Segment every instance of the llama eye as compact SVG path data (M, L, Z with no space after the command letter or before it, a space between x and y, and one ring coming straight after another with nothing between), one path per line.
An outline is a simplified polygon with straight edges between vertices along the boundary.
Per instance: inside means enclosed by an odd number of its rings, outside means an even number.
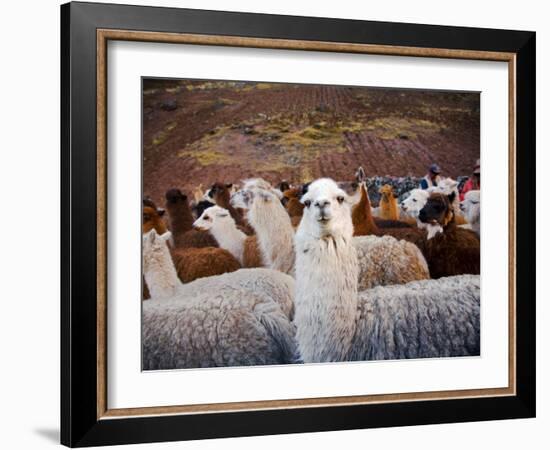
M413 202L417 202L417 200L415 199L413 199Z
M344 196L343 198L340 194L337 198L336 196L336 200L338 200L338 203L342 204L343 202L344 204Z
M210 217L209 216L205 216L204 219L206 220L210 220Z
M305 200L304 203L305 206L308 207L311 205L311 201L309 200Z

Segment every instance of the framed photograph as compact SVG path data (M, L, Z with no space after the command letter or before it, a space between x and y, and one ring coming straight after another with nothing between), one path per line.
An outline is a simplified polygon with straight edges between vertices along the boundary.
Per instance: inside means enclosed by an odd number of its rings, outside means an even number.
M61 383L61 442L71 447L535 417L535 33L531 32L70 2L61 7L62 214Z

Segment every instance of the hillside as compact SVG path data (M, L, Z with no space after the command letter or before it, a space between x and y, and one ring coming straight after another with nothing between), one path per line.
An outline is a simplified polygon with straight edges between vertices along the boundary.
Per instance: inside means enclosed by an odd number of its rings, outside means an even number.
M368 176L422 176L431 162L438 162L446 176L468 175L479 155L479 95L475 93L462 93L354 87L237 82L174 80L143 80L143 192L162 204L163 193L170 187L178 187L188 193L200 183L207 185L215 181L236 182L246 177L261 176L273 182L285 179L294 182L305 182L321 176L329 176L337 180L350 180L359 164L363 166Z

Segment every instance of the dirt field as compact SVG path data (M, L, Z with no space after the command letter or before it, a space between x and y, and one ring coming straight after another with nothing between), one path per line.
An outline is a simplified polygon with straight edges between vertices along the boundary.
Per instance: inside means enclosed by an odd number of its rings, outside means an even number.
M261 176L274 183L284 179L294 182L306 182L321 176L329 176L337 180L350 180L359 164L363 166L368 176L423 176L431 162L438 163L446 176L468 175L479 155L479 94L350 87L241 82L145 80L143 92L143 147L144 193L160 204L167 189L177 187L189 194L200 182L205 186L217 181L236 182L246 177Z

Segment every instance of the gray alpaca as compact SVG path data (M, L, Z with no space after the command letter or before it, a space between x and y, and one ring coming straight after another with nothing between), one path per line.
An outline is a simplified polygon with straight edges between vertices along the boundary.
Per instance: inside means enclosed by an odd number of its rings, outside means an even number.
M177 277L164 236L158 236L154 229L143 237L144 276L157 300L144 301L142 312L142 370L158 370L207 367L280 364L299 362L296 342L294 338L295 328L290 319L292 312L293 279L287 275L270 269L244 269L218 276L203 278L182 286Z

